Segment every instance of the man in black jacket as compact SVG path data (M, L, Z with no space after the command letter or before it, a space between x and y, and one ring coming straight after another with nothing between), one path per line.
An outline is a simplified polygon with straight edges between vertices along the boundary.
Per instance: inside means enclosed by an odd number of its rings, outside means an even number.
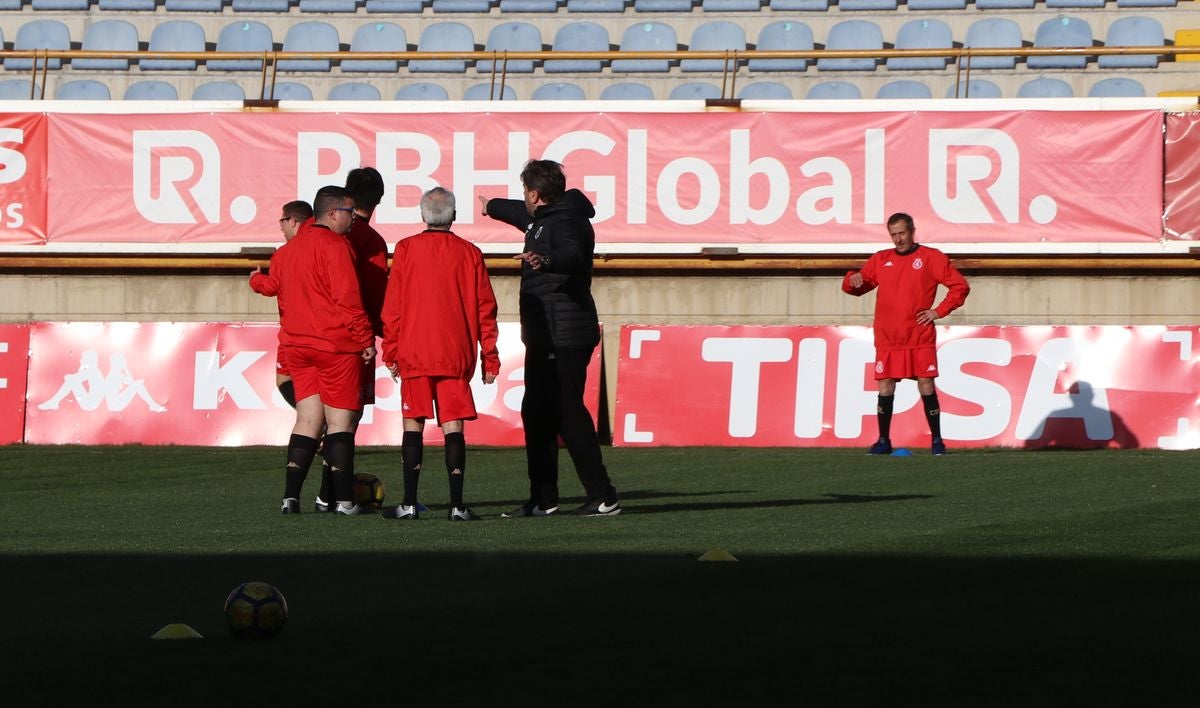
M522 261L519 309L525 354L525 390L521 411L525 437L530 490L530 499L505 517L548 516L558 511L558 436L563 440L589 499L573 513L581 515L619 515L621 506L604 464L593 419L583 402L587 366L600 339L597 311L590 291L595 238L589 219L595 215L594 207L579 189L566 190L563 166L551 160L530 160L521 173L525 201L480 198L484 214L525 231L524 251L514 258Z

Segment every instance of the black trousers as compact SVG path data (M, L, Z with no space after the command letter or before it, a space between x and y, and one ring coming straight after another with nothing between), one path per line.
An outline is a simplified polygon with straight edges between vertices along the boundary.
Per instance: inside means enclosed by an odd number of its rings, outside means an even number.
M613 490L602 457L594 421L584 404L584 391L588 364L594 348L562 349L554 351L527 350L525 357L525 389L521 412L524 429L531 499L545 508L558 505L558 441L560 437L568 451L588 498L604 497Z

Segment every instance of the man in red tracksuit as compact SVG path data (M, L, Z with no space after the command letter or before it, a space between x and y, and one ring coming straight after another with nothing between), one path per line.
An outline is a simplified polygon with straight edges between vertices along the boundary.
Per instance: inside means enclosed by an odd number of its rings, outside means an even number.
M427 230L397 242L383 308L383 361L393 376L400 376L404 431L402 445L404 500L394 511L385 512L385 517L403 520L417 520L417 489L423 454L423 430L426 419L435 416L445 435L445 464L450 478L450 521L474 521L480 518L463 503L463 482L466 458L463 422L477 417L469 382L475 370L478 350L483 360L481 375L484 384L493 383L501 369L497 349L497 305L480 249L450 231L456 208L454 194L438 186L423 195L419 206Z
M849 294L860 296L878 287L873 327L876 350L875 376L879 387L877 414L879 437L869 450L872 455L890 454L893 450L890 439L890 424L893 410L895 385L898 379L916 379L932 437L931 450L934 455L943 455L946 451L940 428L940 410L934 380L938 376L934 321L945 317L963 305L969 292L967 282L942 251L915 243L915 228L911 215L896 212L887 221L888 230L895 247L875 253L860 271L850 271L845 275L842 287ZM945 298L934 308L934 300L939 283L948 289Z
M324 454L333 471L339 513L347 516L370 512L352 502L354 442L354 424L362 409L362 370L375 357L374 336L368 317L363 309L353 253L343 235L350 229L354 211L352 198L341 186L322 187L313 203L314 220L303 225L295 237L276 255L284 255L274 266L273 277L278 277L281 341L286 342L285 359L295 387L297 419L288 445L283 513L299 513L299 493L318 448L318 438L325 429Z

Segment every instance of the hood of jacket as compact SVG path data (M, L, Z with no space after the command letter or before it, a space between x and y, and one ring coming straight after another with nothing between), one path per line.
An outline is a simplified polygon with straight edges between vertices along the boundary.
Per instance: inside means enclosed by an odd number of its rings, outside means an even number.
M541 219L546 217L568 213L575 213L589 220L595 216L595 208L588 198L578 189L572 188L564 193L560 198L549 204L543 205L537 209L534 215L534 219Z

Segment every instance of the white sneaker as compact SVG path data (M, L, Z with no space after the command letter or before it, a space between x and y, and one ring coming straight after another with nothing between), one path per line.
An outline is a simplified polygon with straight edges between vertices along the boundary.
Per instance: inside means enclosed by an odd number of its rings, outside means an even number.
M384 518L398 520L419 520L419 513L415 505L409 506L401 504L393 509L385 510L382 514Z

